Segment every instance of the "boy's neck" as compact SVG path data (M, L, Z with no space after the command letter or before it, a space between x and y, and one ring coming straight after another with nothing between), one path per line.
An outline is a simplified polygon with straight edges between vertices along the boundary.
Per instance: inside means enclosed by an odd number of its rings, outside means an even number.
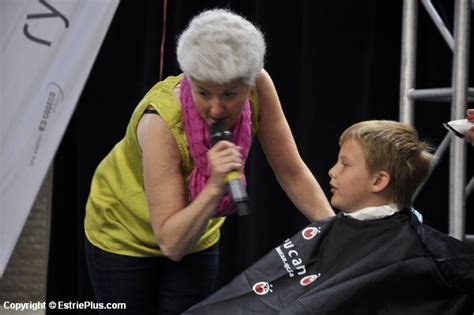
M388 197L386 192L380 192L376 193L372 193L369 197L365 199L363 203L359 203L358 206L354 205L349 209L341 210L345 213L351 213L365 208L378 207L384 206L387 205L391 205L395 207L397 207L397 206L393 204L392 200Z
M362 221L372 220L379 219L393 215L399 211L398 207L392 204L386 204L384 205L368 207L349 212L344 212L344 216L348 216L355 219Z

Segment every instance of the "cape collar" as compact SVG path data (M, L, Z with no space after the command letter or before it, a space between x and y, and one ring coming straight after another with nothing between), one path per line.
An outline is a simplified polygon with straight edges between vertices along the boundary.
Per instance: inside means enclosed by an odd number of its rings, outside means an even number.
M379 219L390 216L400 211L399 209L393 205L382 205L384 206L369 207L358 210L348 213L343 213L344 216L347 216L360 221L365 221Z

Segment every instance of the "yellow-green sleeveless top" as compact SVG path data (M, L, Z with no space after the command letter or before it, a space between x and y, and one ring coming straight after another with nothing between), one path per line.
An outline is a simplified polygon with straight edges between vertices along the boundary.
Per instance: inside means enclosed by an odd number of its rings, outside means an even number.
M172 76L152 87L140 102L133 113L124 137L99 164L93 176L89 197L86 205L85 232L88 239L92 244L106 251L123 255L140 257L155 256L162 256L159 246L152 230L144 191L142 159L142 152L137 139L137 126L145 110L150 106L154 108L170 129L177 143L181 157L183 177L187 185L189 176L194 166L188 147L183 125L180 103L173 91L182 78L182 74L178 76ZM202 251L218 242L220 235L220 228L224 222L225 218L214 218L209 220L208 226L192 252ZM252 113L252 136L256 134L258 127L258 101L256 89L252 88L250 98Z

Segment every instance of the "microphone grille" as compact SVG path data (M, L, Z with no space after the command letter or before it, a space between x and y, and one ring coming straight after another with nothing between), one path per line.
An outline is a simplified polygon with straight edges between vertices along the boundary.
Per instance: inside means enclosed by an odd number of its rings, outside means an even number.
M231 141L232 139L231 135L232 136L230 131L226 129L222 122L216 122L209 127L209 131L211 143L213 145L219 141L224 140Z

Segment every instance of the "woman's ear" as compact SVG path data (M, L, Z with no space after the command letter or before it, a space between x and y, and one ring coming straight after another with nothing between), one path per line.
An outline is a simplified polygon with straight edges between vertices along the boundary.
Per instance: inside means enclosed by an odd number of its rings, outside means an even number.
M372 186L372 191L375 192L381 192L388 187L388 186L390 182L390 176L388 172L384 171L378 171L374 176L374 178Z

